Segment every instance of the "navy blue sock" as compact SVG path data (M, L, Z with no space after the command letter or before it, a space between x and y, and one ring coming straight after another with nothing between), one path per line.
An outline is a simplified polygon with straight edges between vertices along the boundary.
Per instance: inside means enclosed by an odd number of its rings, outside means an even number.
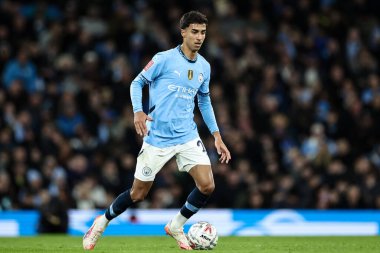
M190 194L187 199L186 203L183 206L180 211L183 216L189 219L191 216L198 212L198 210L206 205L208 200L210 196L208 195L203 194L196 186L195 188Z
M122 213L129 207L133 204L133 202L130 195L130 189L120 194L107 209L105 213L105 217L109 220L111 220L116 217Z

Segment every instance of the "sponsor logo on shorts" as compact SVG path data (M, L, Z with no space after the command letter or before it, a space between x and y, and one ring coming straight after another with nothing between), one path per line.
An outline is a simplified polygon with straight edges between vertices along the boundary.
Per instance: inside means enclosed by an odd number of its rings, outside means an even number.
M145 176L150 176L152 173L152 169L148 167L144 167L142 171L142 174Z

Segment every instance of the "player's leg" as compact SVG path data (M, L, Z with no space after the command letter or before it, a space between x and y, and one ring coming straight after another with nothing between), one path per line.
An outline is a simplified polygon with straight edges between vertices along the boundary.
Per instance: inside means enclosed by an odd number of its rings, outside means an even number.
M83 238L83 248L86 250L91 250L95 247L97 242L105 230L111 220L115 218L122 213L129 207L133 204L144 200L148 193L154 181L142 181L135 178L133 183L132 188L120 194L106 210L105 214L98 216L94 221L92 225Z
M179 170L188 172L193 178L196 184L196 186L193 191L189 195L185 204L172 220L166 225L165 229L167 232L181 234L185 237L183 231L183 226L187 220L201 208L206 205L207 202L214 189L214 181L209 158L203 145L199 139L197 139L180 146L180 151L176 154ZM189 245L187 238L185 244ZM181 247L179 239L177 240L178 243Z
M137 159L135 178L132 188L120 194L106 210L105 214L98 216L91 227L83 238L83 245L84 249L93 249L110 221L122 213L133 204L143 200L148 193L153 183L155 176L169 159L175 154L171 149L161 149L150 145L146 143L144 143Z
M189 195L186 202L182 207L179 213L174 217L172 221L172 225L173 229L180 228L185 224L188 219L196 213L203 207L207 204L209 198L213 192L215 187L212 171L210 165L196 165L188 172L193 178L195 182L196 186L193 190Z
M108 222L115 218L122 213L129 207L133 204L144 200L148 193L154 181L142 181L135 178L132 187L118 196L114 201L107 209L104 215Z
M192 216L199 211L199 209L205 206L215 187L212 173L210 165L195 165L189 172L193 178L196 184L196 186L192 192L189 195L186 202L181 209L170 222L166 225L165 229L167 233L173 236L177 241L179 245L182 249L190 249L191 246L183 232L183 227L187 220ZM176 238L173 234L177 234Z

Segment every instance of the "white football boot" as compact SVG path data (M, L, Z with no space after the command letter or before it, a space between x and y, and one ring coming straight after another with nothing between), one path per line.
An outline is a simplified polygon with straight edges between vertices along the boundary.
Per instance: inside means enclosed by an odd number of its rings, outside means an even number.
M184 232L183 233L183 228L176 230L171 229L171 220L165 227L166 234L171 236L172 237L176 240L180 248L186 250L192 250L192 248Z
M101 216L96 217L92 225L86 233L83 238L83 248L86 250L93 250L96 245L97 242L105 230L109 222L105 217L104 215L99 215Z

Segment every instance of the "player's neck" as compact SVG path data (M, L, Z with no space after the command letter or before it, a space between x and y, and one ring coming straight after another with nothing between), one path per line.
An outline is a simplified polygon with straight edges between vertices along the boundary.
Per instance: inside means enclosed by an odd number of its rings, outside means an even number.
M192 51L187 47L186 47L183 43L180 47L184 55L189 59L193 61L195 60L197 55L197 51Z

